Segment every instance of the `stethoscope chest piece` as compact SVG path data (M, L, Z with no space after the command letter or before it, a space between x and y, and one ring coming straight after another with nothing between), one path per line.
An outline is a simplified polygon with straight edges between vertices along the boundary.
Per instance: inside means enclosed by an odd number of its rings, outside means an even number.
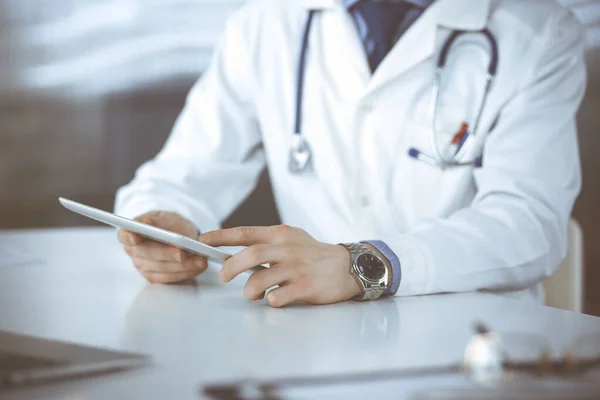
M302 135L294 134L289 159L289 171L292 173L297 174L302 172L306 170L311 160L311 152L310 148L308 144Z

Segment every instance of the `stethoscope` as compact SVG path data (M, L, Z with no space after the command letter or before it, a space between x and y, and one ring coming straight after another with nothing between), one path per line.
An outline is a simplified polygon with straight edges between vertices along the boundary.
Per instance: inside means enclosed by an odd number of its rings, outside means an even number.
M491 32L486 28L479 31L454 30L442 47L437 62L432 94L430 144L432 155L428 155L414 147L409 149L408 156L414 159L442 169L467 166L481 167L483 160L482 156L466 161L462 159L473 143L497 70L499 56L498 52L497 41ZM460 36L467 33L482 33L490 44L490 61L488 67L483 97L473 125L464 124L464 130L452 140L456 148L453 158L448 159L443 156L438 146L437 113L439 105L439 91L444 70L448 56L452 46ZM303 33L301 49L298 67L296 95L296 104L294 128L292 139L292 144L289 157L289 172L296 174L306 171L311 161L312 152L302 132L302 106L306 65L306 56L308 48L309 37L315 12L311 10L308 15Z

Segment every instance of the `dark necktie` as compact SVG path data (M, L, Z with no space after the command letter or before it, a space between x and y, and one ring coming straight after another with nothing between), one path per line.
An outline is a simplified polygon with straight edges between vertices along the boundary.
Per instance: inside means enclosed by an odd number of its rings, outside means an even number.
M380 63L394 45L396 34L407 12L413 6L407 2L380 1L370 0L362 0L355 4L352 9L361 15L365 23L367 30L367 39L373 43L373 49L367 54L371 71L375 71Z

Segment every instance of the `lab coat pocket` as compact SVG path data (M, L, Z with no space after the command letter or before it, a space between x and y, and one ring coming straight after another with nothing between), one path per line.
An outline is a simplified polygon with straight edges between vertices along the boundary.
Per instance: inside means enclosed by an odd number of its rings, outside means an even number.
M390 199L396 206L396 214L398 221L406 225L410 228L414 228L419 222L430 218L445 217L469 204L475 195L475 188L473 177L474 165L447 168L443 169L416 159L408 155L411 149L417 149L430 157L432 156L431 141L431 130L421 124L407 123L405 132L407 140L401 146L399 150L402 154L394 168L389 186L391 190ZM467 148L463 158L468 159L478 152L477 138L472 138L476 140Z
M444 159L452 159L462 147L469 134L469 126L464 115L465 111L449 104L443 104L439 106L435 115L431 116L431 104L425 104L428 102L420 101L421 107L417 107L417 111L414 118L407 123L407 132L415 144L415 148L427 155L432 156L434 150L431 146L435 143L439 152ZM428 111L422 111L424 107Z

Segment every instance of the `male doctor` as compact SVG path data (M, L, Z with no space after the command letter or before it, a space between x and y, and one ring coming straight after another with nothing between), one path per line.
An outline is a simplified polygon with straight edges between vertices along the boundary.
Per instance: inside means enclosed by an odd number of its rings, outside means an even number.
M207 71L190 92L187 103L161 153L140 168L132 182L117 192L116 212L216 246L249 246L223 264L220 277L225 283L258 264L269 263L271 267L250 276L243 293L250 300L261 299L269 288L267 302L276 308L298 300L320 305L354 299L373 300L381 297L482 290L541 299L540 281L552 274L566 254L566 226L581 183L575 116L586 86L581 27L572 14L552 1L526 0L382 0L254 0L232 15ZM152 283L174 283L197 276L207 268L206 260L121 230L118 236L139 272ZM264 165L268 166L283 226L220 229L220 223L250 194ZM310 150L309 164L301 171L289 169L297 111L296 99L299 89L304 95L299 108L302 137ZM440 84L437 105L432 104L435 71L441 48L453 31L469 31L451 46ZM484 96L488 69L495 52L481 31L486 27L497 41L498 68L488 96ZM314 14L308 38L302 85L299 62L309 11ZM466 131L469 147L459 152ZM451 160L460 165L445 165L435 160Z

